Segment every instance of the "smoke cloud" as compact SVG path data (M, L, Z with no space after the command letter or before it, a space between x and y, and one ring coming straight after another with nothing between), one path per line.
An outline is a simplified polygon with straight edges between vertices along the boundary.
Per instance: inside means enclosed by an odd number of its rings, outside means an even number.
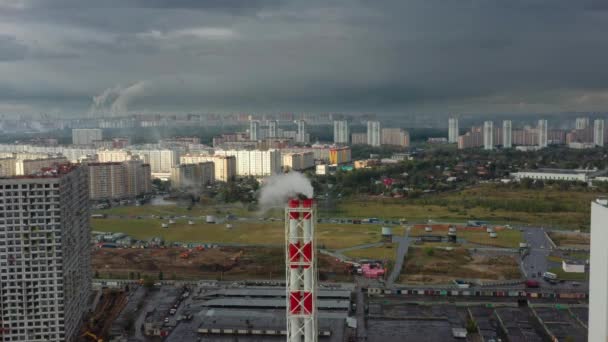
M259 198L259 203L262 209L265 210L276 207L284 207L288 198L301 194L311 198L313 197L313 188L308 178L301 173L297 172L291 172L286 174L274 175L265 179L261 191Z
M92 116L96 114L105 114L109 113L113 116L118 116L127 112L129 103L135 98L144 95L148 86L148 82L144 81L139 81L127 87L120 85L105 89L101 94L93 97L93 102L89 110L89 115Z

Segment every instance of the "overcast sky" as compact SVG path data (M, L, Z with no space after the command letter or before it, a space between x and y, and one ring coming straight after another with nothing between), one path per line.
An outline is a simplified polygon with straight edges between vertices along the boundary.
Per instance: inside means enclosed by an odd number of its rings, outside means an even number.
M0 113L87 113L95 101L94 112L126 112L297 112L454 113L605 111L608 107L608 0L343 0L14 0L0 0Z

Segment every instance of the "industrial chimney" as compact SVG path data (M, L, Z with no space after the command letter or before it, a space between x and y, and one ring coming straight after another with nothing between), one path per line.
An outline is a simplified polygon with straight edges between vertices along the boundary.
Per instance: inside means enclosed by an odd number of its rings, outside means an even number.
M285 212L286 283L287 299L286 307L287 337L287 342L316 342L318 338L316 297L317 279L317 259L315 250L316 244L315 237L316 207L312 198L301 197L288 200Z

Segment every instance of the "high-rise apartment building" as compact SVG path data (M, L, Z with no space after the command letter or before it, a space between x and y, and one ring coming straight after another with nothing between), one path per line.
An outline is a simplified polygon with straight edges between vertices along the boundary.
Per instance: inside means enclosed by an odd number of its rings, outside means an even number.
M6 157L4 158L0 158L0 177L11 177L16 175L16 167L17 159L14 157Z
M595 120L594 121L594 131L593 135L594 143L597 146L603 147L604 145L604 132L605 134L604 125L604 120L602 119L597 119Z
M578 130L580 130L588 128L590 124L590 121L588 117L578 117L580 118L576 118L575 128Z
M86 164L89 174L89 187L90 199L95 200L110 199L133 198L151 192L151 171L150 166L137 159L122 162L90 163Z
M203 154L187 154L180 157L180 164L195 164L209 161L214 163L214 173L215 181L219 181L226 182L231 181L235 178L236 174L236 157L232 156L213 155Z
M261 177L273 175L281 172L281 165L282 163L280 150L270 149L268 150L219 150L215 151L215 155L232 156L236 157L236 172L237 176L248 176Z
M194 164L180 164L173 167L171 171L171 186L174 188L182 188L201 187L213 183L215 178L214 173L214 166L213 162L201 162Z
M102 130L97 128L91 129L72 129L72 143L75 145L79 145L88 146L92 145L94 141L101 141L103 136L102 135Z
M331 148L329 151L329 164L335 165L348 163L351 162L351 148L347 147L337 147L335 148Z
M278 132L278 122L275 120L270 120L268 123L268 137L270 137L274 138L279 137Z
M351 136L351 144L354 145L363 145L367 144L367 133L352 133Z
M128 151L120 149L111 149L109 150L101 150L97 152L97 160L102 163L111 162L123 162L132 159L132 154Z
M400 128L381 128L381 145L397 146L402 147L408 147L410 140L409 136L409 132L406 131Z
M298 120L297 123L297 130L296 137L295 141L298 143L309 143L308 139L306 127L306 121L304 120Z
M448 142L451 143L456 143L458 142L459 130L459 125L458 118L452 117L450 117L448 121Z
M483 145L485 150L492 150L494 147L494 133L493 122L491 121L485 121L484 123L483 136L483 140L484 144Z
M335 144L348 144L349 140L349 128L348 121L344 120L336 120L334 121L333 122L333 127L334 131L333 135Z
M547 120L545 119L540 119L538 122L538 128L537 126L538 132L538 145L540 148L544 148L548 146L548 133Z
M502 147L505 148L511 148L512 146L512 124L511 120L503 120L502 133Z
M88 175L85 169L74 165L65 164L36 175L0 179L0 341L54 342L75 341L80 333L80 327L88 307L91 291L91 259L88 189Z
M260 139L259 133L260 129L260 125L259 121L255 120L251 120L250 122L249 135L249 140L255 141L256 140Z
M368 145L377 147L381 145L381 125L379 121L368 121L367 124L367 143Z
M589 342L603 341L608 341L608 247L608 231L607 227L608 221L608 199L599 199L591 203L591 235L590 239L591 243L590 258L589 306L588 339Z
M286 170L292 170L299 171L315 167L314 153L310 151L306 152L298 152L288 153L282 154L283 168Z

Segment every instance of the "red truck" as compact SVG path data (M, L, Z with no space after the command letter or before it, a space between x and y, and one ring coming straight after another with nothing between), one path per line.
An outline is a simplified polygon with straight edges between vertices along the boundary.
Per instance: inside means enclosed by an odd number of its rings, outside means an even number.
M538 288L540 287L540 283L538 281L529 279L531 280L526 280L525 284L526 288Z

